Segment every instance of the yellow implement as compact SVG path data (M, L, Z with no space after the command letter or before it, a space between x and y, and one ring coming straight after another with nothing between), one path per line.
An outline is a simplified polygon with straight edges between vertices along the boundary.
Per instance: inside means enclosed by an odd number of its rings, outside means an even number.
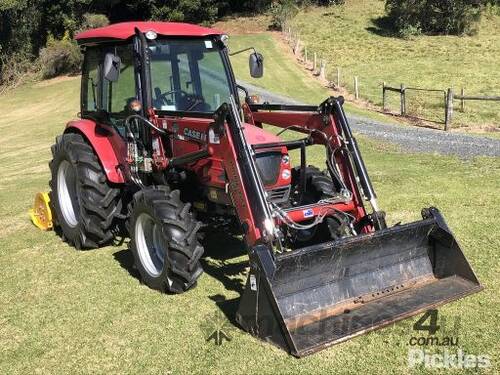
M49 205L50 199L48 193L44 192L40 192L36 194L33 208L29 210L30 217L34 225L43 230L49 230L53 228L52 212Z

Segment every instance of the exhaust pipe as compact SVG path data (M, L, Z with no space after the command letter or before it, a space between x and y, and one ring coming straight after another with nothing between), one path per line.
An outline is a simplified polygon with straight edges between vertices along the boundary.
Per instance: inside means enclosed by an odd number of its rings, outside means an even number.
M250 271L236 318L240 325L251 334L280 347L297 357L301 357L362 334L480 291L482 287L441 214L435 207L422 210L423 220L370 233L304 248L290 253L275 255L267 245L258 245L250 250Z

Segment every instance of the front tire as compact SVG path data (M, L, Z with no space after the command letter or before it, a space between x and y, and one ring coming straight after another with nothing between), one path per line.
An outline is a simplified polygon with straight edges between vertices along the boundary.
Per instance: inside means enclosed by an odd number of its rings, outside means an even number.
M77 249L95 248L108 243L113 239L122 207L121 189L113 186L108 182L105 174L93 149L80 134L67 133L57 137L56 142L52 147L53 160L49 164L52 177L49 184L51 189L50 200L56 219L56 224L62 229L62 237Z
M180 190L175 190L171 192L167 187L161 188L147 188L135 193L131 207L129 228L131 240L128 246L133 255L136 267L144 283L151 288L162 292L183 293L196 285L197 280L203 272L199 261L203 253L203 248L198 241L197 233L201 226L190 211L190 204L184 204L180 199Z

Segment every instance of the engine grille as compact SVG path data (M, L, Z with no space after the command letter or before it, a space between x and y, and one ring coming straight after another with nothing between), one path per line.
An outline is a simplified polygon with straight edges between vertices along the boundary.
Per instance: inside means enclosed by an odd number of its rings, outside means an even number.
M281 160L282 156L281 152L264 152L256 154L256 164L259 171L260 176L264 185L271 185L275 184L279 176Z
M267 190L268 200L274 203L282 203L288 201L291 188L291 186L284 186L286 187L281 187L273 189Z

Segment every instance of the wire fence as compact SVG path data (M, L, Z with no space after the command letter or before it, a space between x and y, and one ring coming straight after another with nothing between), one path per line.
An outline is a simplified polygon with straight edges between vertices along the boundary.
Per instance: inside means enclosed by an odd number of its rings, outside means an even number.
M455 93L454 88L438 89L407 86L403 83L391 86L382 81L378 82L371 79L364 79L353 70L347 67L329 65L325 58L303 43L298 32L285 23L282 28L282 34L298 61L302 64L327 85L337 90L345 92L352 99L365 102L391 114L434 123L440 125L445 130L449 130L452 126L452 121L457 114L475 111L482 112L482 118L489 118L494 119L498 118L498 109L494 110L490 106L473 104L488 102L500 102L500 96L478 95L465 95L465 88L460 89L460 94Z

